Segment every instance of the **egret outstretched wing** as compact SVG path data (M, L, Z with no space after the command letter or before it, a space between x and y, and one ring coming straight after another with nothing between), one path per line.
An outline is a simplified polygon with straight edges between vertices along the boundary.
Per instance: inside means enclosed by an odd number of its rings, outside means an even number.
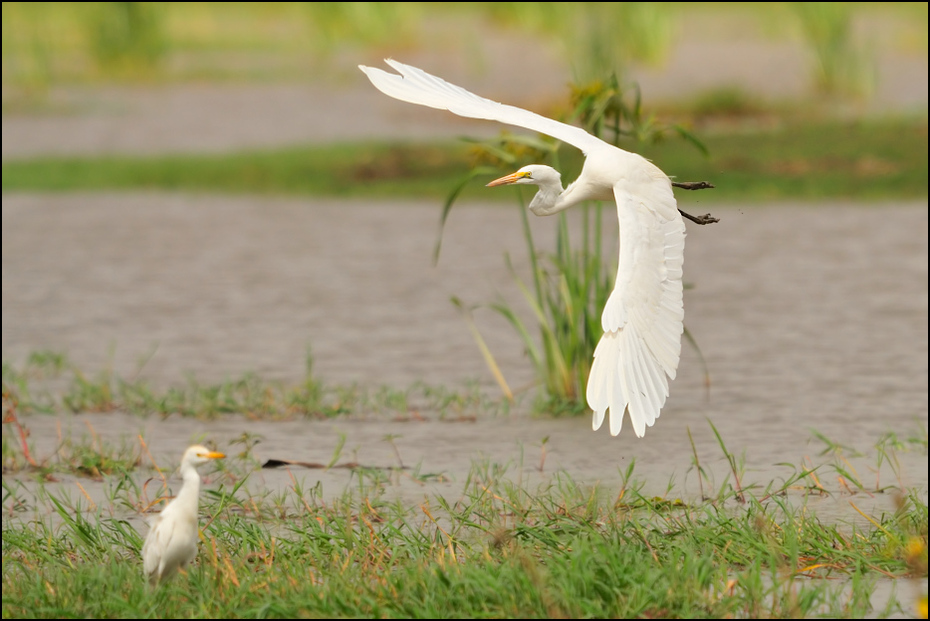
M367 75L374 86L384 93L399 100L451 112L462 117L491 120L536 131L573 145L586 153L606 143L578 127L556 121L518 107L500 103L479 96L419 69L387 58L385 62L398 71L400 75L389 73L380 69L359 65L360 69Z
M623 181L615 187L619 221L620 251L617 280L602 314L603 335L596 348L586 391L587 404L594 411L593 428L599 429L609 408L610 414L610 430L613 435L620 433L624 412L628 413L636 435L642 438L646 427L654 424L669 394L668 381L675 378L680 354L683 325L683 302L682 273L685 227L677 209L671 187L661 183L633 184Z

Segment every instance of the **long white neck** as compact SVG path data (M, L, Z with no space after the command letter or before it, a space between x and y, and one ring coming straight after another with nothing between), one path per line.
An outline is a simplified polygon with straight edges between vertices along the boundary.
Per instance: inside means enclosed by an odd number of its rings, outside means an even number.
M182 477L184 482L177 496L177 501L183 504L188 504L194 507L195 511L198 506L200 485L201 485L201 479L199 474L194 466L185 462L180 469Z
M567 203L564 199L566 193L564 192L560 181L554 179L550 180L541 180L538 184L538 191L530 203L529 208L535 215L540 216L552 215L568 207L574 203Z
M563 190L560 179L541 179L537 181L539 189L528 207L535 215L542 216L552 215L587 200L602 200L606 198L593 193L591 186L580 179L570 184Z

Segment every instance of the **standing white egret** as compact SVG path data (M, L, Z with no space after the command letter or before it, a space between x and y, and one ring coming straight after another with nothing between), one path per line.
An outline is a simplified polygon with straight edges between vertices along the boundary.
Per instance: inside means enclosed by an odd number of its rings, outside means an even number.
M593 429L599 429L609 409L611 435L620 433L624 415L628 411L635 434L642 438L646 427L653 425L668 396L668 379L675 377L680 355L683 324L682 273L685 227L674 197L670 178L647 159L609 144L583 130L514 106L502 104L479 96L414 67L391 60L385 60L399 75L359 65L376 88L397 100L449 111L459 116L496 121L546 134L579 148L587 156L578 179L563 190L559 172L546 165L530 165L488 184L494 186L509 184L534 184L540 188L528 207L535 215L551 215L587 200L616 201L619 221L620 253L616 283L602 313L603 336L597 345L586 389L587 402L593 411Z
M201 480L195 466L226 456L222 453L212 451L201 445L195 445L188 448L183 455L180 466L183 483L178 495L156 516L149 520L150 528L142 548L143 568L145 574L153 584L172 576L196 557L199 538L198 507Z

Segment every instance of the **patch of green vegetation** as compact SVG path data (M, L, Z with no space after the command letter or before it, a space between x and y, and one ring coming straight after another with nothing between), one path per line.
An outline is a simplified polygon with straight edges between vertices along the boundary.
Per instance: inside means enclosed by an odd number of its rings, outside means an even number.
M668 174L680 180L706 180L715 184L717 189L701 193L702 202L742 200L761 201L786 199L817 200L838 198L859 201L927 198L927 121L886 120L787 124L773 130L701 136L711 156L705 162L670 142L648 147L643 154L653 160ZM688 200L687 193L680 193L678 198Z
M705 118L757 118L772 114L777 109L774 105L763 101L759 98L738 85L730 85L711 89L700 93L692 101L679 105L687 115L700 119ZM790 113L786 111L781 114Z
M91 438L84 436L77 440L71 436L59 437L54 454L37 457L28 440L29 435L27 427L20 422L15 409L5 395L3 416L4 428L2 443L2 468L4 474L25 471L36 472L43 478L51 478L55 473L65 472L85 477L99 479L106 475L130 472L140 464L140 453L125 440L117 445L100 440L91 427Z
M394 144L377 143L284 149L223 155L189 155L138 157L52 157L2 163L2 191L66 191L145 190L386 198L443 199L473 168L473 157L462 143ZM663 141L644 147L642 153L670 175L681 181L707 180L717 188L699 193L703 204L734 201L805 200L840 198L862 201L925 198L927 194L928 142L926 121L876 120L845 123L832 121L785 124L777 128L713 134L700 137L710 154L707 158L680 141ZM490 201L509 200L508 193L484 191L483 184L493 178L491 173L465 186L462 197ZM582 156L575 148L562 146L559 155L564 179L570 180L580 171ZM683 204L691 198L691 193L679 192Z
M908 578L927 579L927 506L918 492L900 489L896 511L867 518L863 525L823 523L805 502L810 493L789 481L770 484L763 495L724 484L706 502L644 496L629 467L620 491L587 486L562 473L537 486L512 478L507 465L476 461L454 498L435 493L407 504L390 499L391 479L378 472L361 470L342 494L326 498L320 485L308 489L299 483L279 492L250 492L241 472L220 473L201 497L203 540L197 561L184 573L152 590L146 583L139 559L142 538L127 516L147 508L140 489L128 474L113 474L109 506L90 506L83 499L47 489L33 497L17 482L4 479L3 564L3 617L249 618L360 617L446 618L450 617L797 618L805 617L854 618L914 614L922 603L906 597L890 599L886 608L876 610L871 599L879 581ZM255 468L247 458L230 457L233 470ZM821 488L821 494L846 494Z
M203 384L190 376L183 385L159 389L151 387L142 379L124 379L107 368L92 375L73 365L64 354L56 352L36 352L21 365L4 362L2 379L5 422L9 413L102 412L121 411L140 416L155 415L166 417L174 414L201 419L212 419L229 414L244 414L254 419L278 420L296 417L325 418L360 412L403 417L419 416L423 413L454 419L473 417L477 413L506 410L510 404L491 399L482 393L476 383L458 391L417 383L405 389L386 387L365 388L357 385L327 386L314 376L312 355L307 354L305 377L295 385L267 381L252 373L216 384ZM5 451L8 435L4 433Z
M464 173L465 148L461 146L363 144L357 145L296 148L217 155L175 155L144 157L114 156L95 158L71 157L50 157L27 161L7 162L3 164L3 190L33 190L66 191L150 189L178 191L274 194L357 196L413 196L418 189L426 196L443 194L451 181Z

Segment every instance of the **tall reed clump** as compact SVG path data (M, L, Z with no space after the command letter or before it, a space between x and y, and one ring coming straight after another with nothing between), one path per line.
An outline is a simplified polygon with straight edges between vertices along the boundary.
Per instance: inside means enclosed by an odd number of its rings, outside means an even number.
M487 9L497 19L508 24L520 24L522 28L542 33L547 37L557 41L577 80L586 81L617 71L622 75L631 62L656 65L663 60L671 47L674 30L673 10L661 3L647 2L552 2L542 3L496 2Z
M602 333L600 314L612 290L617 268L616 253L604 247L604 222L603 205L596 203L581 205L581 243L572 243L566 212L557 215L555 251L539 252L531 230L526 205L521 193L518 202L531 276L528 285L513 269L508 255L505 259L536 323L537 338L516 309L503 301L487 305L507 320L521 338L543 392L536 406L538 410L558 414L580 414L586 409L584 391L596 345ZM670 133L683 137L706 155L706 148L682 126L661 124L643 111L638 88L623 89L614 73L607 79L571 88L572 113L568 116L593 134L617 146L630 141L638 146L655 142ZM547 137L518 136L504 133L500 138L474 143L479 165L452 191L446 202L441 219L443 225L460 191L475 178L514 170L529 163L545 163L560 170L559 143ZM471 317L471 309L456 297L452 301L462 309L488 365L505 395L512 398L512 392Z
M314 49L321 55L329 55L337 52L348 43L365 46L384 46L394 44L398 41L404 41L405 45L412 46L416 44L424 10L420 3L403 2L316 2L303 4L301 10L304 15Z
M140 2L104 2L87 5L83 18L90 53L102 73L119 77L151 75L157 71L168 49L164 9L158 3Z
M803 33L813 52L816 62L814 76L816 89L824 95L864 97L871 96L875 81L875 62L855 40L853 29L853 13L855 9L851 3L823 2L794 2L792 6L800 21Z

